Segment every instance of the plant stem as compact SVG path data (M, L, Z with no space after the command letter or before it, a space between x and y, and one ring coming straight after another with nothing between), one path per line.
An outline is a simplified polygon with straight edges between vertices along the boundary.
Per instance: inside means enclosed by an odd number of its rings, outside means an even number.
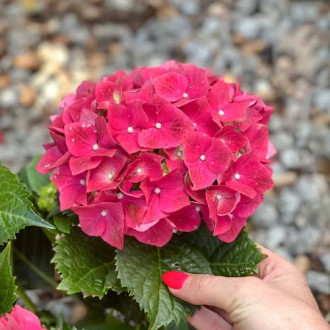
M57 283L50 277L32 263L26 258L24 254L23 254L18 250L14 247L13 246L13 250L16 255L25 263L42 279L53 288L55 288L57 287Z
M17 286L16 291L16 293L23 302L26 308L30 310L31 312L36 313L37 313L37 309L35 305L32 301L27 295L23 289L21 287Z

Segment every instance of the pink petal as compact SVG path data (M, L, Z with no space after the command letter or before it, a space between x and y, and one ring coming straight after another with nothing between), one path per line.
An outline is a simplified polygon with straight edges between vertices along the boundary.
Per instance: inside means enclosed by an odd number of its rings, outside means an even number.
M230 189L225 186L222 185L218 186L214 186L210 187L210 189L206 191L206 200L209 208L209 212L210 218L216 221L218 216L222 216L232 212L235 208L237 204L240 200L240 194L235 191Z
M99 110L103 108L106 109L109 103L115 101L114 96L116 88L116 86L114 82L108 81L100 81L102 82L97 82L95 86L95 95Z
M89 192L93 191L115 189L119 185L121 181L119 177L120 173L124 166L128 158L118 155L111 158L104 158L101 164L96 168L91 170L89 179L87 183L87 191Z
M192 122L195 130L200 132L204 132L213 137L219 129L219 126L213 121L211 113L211 108L208 102L206 96L198 99L191 102L183 107L182 110L189 118Z
M228 178L225 183L228 187L241 193L249 197L250 198L254 198L258 193L261 194L270 189L273 185L271 174L267 168L259 162L258 158L252 152L248 152L240 157L231 167L226 176L226 178L228 174Z
M184 188L183 180L183 176L181 172L176 169L165 176L161 177L161 178L151 182L150 181L145 184L141 185L141 189L145 192L147 200L148 201L150 195L159 195L159 209L165 213L171 213L176 211L190 204L189 198Z
M209 137L208 134L196 132L197 133L187 134L184 143L184 148L183 148L185 163L189 169L189 173L193 184L193 190L197 190L205 188L211 185L219 175L220 175L228 168L231 158L231 151L218 139Z
M248 141L245 136L240 133L236 131L235 127L231 125L225 125L216 135L216 137L220 139L229 149L230 151L234 153L242 149L247 145Z
M189 173L186 173L185 177L184 178L185 190L189 196L191 198L200 204L206 204L205 191L205 189L198 190L194 190L191 188L193 188L191 179Z
M100 148L113 149L117 147L115 142L111 134L110 129L107 123L106 122L104 117L98 117L95 121L95 129L97 130L98 138L98 144Z
M155 220L160 219L167 217L169 213L164 212L160 209L159 204L159 196L156 194L150 191L148 197L147 202L148 207L143 219L143 222L146 223L151 222ZM142 184L141 185L141 189L144 191Z
M225 215L223 216L218 216L215 222L215 227L213 232L213 236L217 236L221 234L223 234L227 232L231 229L232 224L231 217L232 219L232 215Z
M47 330L42 327L39 318L34 314L18 305L15 305L12 311L0 317L0 329L3 330Z
M68 209L77 204L87 205L86 179L86 175L73 176L68 165L61 166L52 174L51 179L53 181L59 192L60 208L62 210Z
M101 236L104 241L117 248L121 249L123 248L124 230L124 214L122 206L120 203L105 202L103 203L95 204L82 207L76 207L71 209L78 215L82 230L89 236Z
M169 102L173 102L178 100L182 98L184 93L185 93L188 86L188 81L186 77L181 74L172 72L170 73L166 73L162 75L158 76L154 79L154 84L155 92Z
M127 166L127 171L125 176L125 180L131 182L139 182L147 178L151 180L155 180L163 176L163 170L161 164L163 157L152 153L143 153L136 158L132 163Z
M36 169L39 173L44 174L48 173L53 169L63 164L67 163L70 157L70 153L69 152L64 154L62 154L57 146L53 146L46 150L46 151L39 161L36 167Z
M239 217L246 218L252 215L258 207L262 202L263 200L263 196L261 195L257 195L254 199L250 199L249 197L242 195L241 194L241 199L239 203L237 205L233 213L235 215Z
M141 225L143 221L143 218L147 210L147 206L146 201L142 198L136 198L128 196L125 196L121 201L122 203L125 215L125 224L127 228L131 228L135 229Z
M181 67L182 73L184 74L188 81L188 88L187 86L186 93L187 93L189 98L199 98L206 95L209 88L209 84L207 75L207 71L204 69L199 68L192 64L183 64Z
M246 222L247 219L246 218L234 217L230 220L232 224L230 229L226 232L222 234L218 235L219 239L225 242L229 243L234 241L244 226Z
M163 219L159 221L159 222L149 229L147 231L141 232L131 229L129 229L127 234L131 236L133 236L139 241L146 244L161 247L168 243L171 238L173 234L173 229L169 222L165 219Z
M144 109L149 118L149 128L143 130L139 133L138 142L140 146L150 148L152 149L176 147L180 145L185 134L193 129L193 125L187 116L181 111L157 96L150 99L150 103L144 105Z
M199 210L200 212L200 206L197 204L192 204L190 205L185 207L171 214L170 215L168 219L172 222L176 230L184 232L190 232L195 230L199 227L201 220Z
M65 126L65 131L66 141L68 148L72 155L77 157L85 155L93 151L93 147L97 141L97 136L95 132L94 133L95 127L87 122L76 122L78 123L73 123Z
M69 165L73 175L77 175L86 171L97 167L102 161L103 157L100 156L96 157L98 156L93 157L91 154L85 156L79 157L71 157L69 163Z

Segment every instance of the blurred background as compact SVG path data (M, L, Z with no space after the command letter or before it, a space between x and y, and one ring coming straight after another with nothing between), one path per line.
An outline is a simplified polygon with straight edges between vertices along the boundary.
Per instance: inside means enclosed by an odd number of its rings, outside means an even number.
M239 81L247 92L257 94L275 108L270 123L271 139L278 151L273 161L275 188L265 196L265 200L248 225L255 239L293 262L305 273L326 318L330 320L330 196L329 192L330 170L330 33L330 2L318 0L303 1L287 0L88 0L0 0L0 131L3 141L0 147L0 161L16 172L37 154L43 152L41 145L49 141L47 127L50 115L56 113L59 100L74 89L84 79L97 80L103 75L108 75L119 69L130 70L137 66L154 66L172 58L211 69L215 74L226 75L228 80Z

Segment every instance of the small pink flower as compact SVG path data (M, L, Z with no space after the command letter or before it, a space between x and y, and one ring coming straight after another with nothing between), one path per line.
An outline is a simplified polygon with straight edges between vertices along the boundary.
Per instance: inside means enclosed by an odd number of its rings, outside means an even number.
M234 190L231 189L223 185L213 186L208 190L206 192L206 200L208 205L209 211L209 215L212 220L216 221L218 216L222 216L231 213L239 202L241 198L240 194Z
M219 139L213 138L205 133L196 132L186 136L184 143L184 159L185 163L189 169L189 173L193 184L193 189L196 190L202 189L212 185L217 178L221 178L221 176L228 167L231 159L231 152Z
M148 117L148 128L142 130L139 134L138 142L140 146L152 149L176 147L180 145L183 139L184 133L192 131L193 125L187 116L183 112L172 105L166 102L161 98L155 95L148 104L144 104L143 108Z
M42 327L39 318L34 314L18 305L15 305L13 309L10 313L3 315L0 319L0 330L47 330Z
M90 192L100 190L100 191L105 190L116 189L121 182L124 174L122 171L127 160L125 156L118 154L110 158L104 157L102 161L98 167L90 170L89 177L87 183L87 192Z
M135 100L125 104L127 105L110 104L108 111L109 121L109 125L112 133L114 137L121 146L129 153L134 153L143 149L138 143L139 132L143 129L148 127L148 118L142 107L141 100Z
M226 186L243 194L250 198L253 198L257 196L257 194L261 194L268 190L272 188L273 184L269 171L259 160L254 154L253 152L248 152L240 157L230 168L226 174L224 179Z
M177 211L182 208L190 204L189 198L187 194L184 189L183 178L182 174L179 170L175 170L164 176L159 179L152 181L148 180L142 181L140 188L144 192L148 205L148 209L145 215L145 221L150 221L161 218L167 217L171 213Z
M103 202L93 205L74 207L72 209L79 217L80 224L82 229L87 235L94 236L99 236L105 241L111 245L122 250L124 242L124 212L121 204L112 202Z
M82 174L73 176L68 165L62 165L54 171L51 177L52 182L53 181L59 192L60 206L60 210L65 210L70 208L76 205L86 205L87 203L86 175L87 174Z

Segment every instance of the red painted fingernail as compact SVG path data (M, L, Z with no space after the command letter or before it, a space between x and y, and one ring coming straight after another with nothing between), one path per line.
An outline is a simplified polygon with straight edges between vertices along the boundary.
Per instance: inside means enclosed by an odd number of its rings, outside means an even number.
M181 289L184 283L188 277L188 274L182 272L176 271L168 271L162 275L162 279L165 284L171 288L176 289Z

